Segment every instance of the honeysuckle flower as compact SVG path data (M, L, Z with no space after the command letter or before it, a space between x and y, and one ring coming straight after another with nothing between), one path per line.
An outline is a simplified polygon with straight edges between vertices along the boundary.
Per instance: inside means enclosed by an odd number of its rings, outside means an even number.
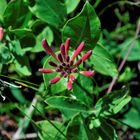
M50 73L56 72L59 73L59 77L58 75L49 81L49 84L54 84L60 81L62 77L66 78L66 77L68 78L67 85L67 89L70 90L72 89L72 85L76 78L75 75L75 73L79 73L86 76L93 76L95 72L93 71L80 71L78 67L79 65L89 58L92 54L92 50L90 50L86 53L80 58L78 60L74 59L80 54L84 47L84 42L81 42L80 44L74 52L72 56L70 57L68 53L70 45L71 38L68 38L65 43L60 45L60 53L59 53L56 55L48 44L46 40L47 39L43 39L42 41L42 45L47 53L53 56L56 60L56 62L54 62L50 60L48 62L49 65L53 67L53 69L41 68L39 70L40 72L49 74Z
M0 28L0 42L3 38L4 34L4 30L1 26Z

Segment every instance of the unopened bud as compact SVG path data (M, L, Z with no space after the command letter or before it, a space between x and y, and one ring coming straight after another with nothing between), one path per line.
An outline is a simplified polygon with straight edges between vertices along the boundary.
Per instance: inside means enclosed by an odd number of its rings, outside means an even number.
M80 73L88 77L91 76L93 76L95 73L95 71L80 71Z
M43 38L42 43L43 48L44 46L45 51L51 55L57 60L58 60L57 56L55 54L52 50L50 46L48 44L45 38L44 40Z
M68 38L67 39L65 43L65 51L67 57L68 53L68 52L71 40L72 39Z
M58 82L61 78L60 76L57 76L48 82L51 84L54 84Z
M57 64L52 61L47 62L50 63L48 64L54 67L57 67Z
M84 56L81 58L83 62L87 59L92 55L92 50L88 51L85 55L84 53Z
M55 71L51 69L41 68L38 70L43 73L51 73Z
M81 42L81 43L78 47L74 52L73 57L72 55L72 60L74 60L76 56L78 56L80 54L84 47L84 42Z
M4 30L1 26L0 28L0 42L3 38L4 34Z
M72 88L72 82L70 78L67 84L67 89L70 91Z

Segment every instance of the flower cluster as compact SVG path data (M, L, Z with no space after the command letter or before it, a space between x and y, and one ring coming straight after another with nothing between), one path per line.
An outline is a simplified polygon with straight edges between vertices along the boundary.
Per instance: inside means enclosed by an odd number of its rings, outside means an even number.
M49 65L54 67L54 69L40 68L39 71L45 73L50 73L57 72L61 74L58 76L57 76L49 81L50 84L54 84L57 83L63 76L64 78L68 77L67 88L69 90L73 89L72 88L72 84L75 79L74 73L78 73L82 74L86 76L92 76L94 75L94 71L80 71L78 68L78 66L92 55L92 50L90 50L86 53L79 59L76 62L75 58L80 54L84 47L84 42L81 42L80 44L74 52L71 58L68 53L68 52L70 45L70 38L68 38L65 43L66 44L61 44L60 49L60 53L57 55L55 54L49 46L45 38L42 40L42 44L46 52L53 56L57 61L59 63L56 63L50 60L48 63L49 63Z
M4 34L4 30L1 26L0 28L0 42L3 38Z

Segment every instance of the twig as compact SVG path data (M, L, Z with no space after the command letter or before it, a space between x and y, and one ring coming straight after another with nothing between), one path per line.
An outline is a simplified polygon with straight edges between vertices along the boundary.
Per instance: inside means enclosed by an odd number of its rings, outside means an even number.
M2 136L6 136L9 140L12 140L11 135L0 126L0 131L2 135Z
M16 140L18 140L21 136L25 129L26 125L21 125L23 126L19 127L15 134L13 135L13 139ZM33 99L28 110L28 113L27 111L28 116L32 116L32 115L34 111L34 107L32 106L36 106L37 100L37 94ZM23 118L23 122L25 122L22 124L26 124L29 120L26 116Z
M16 140L20 140L23 139L21 140L25 139L25 140L29 139L33 139L37 138L37 134L35 133L28 133L30 134L23 135L17 138Z
M124 58L119 66L118 71L119 72L120 72L125 64L126 61L134 46L136 40L140 31L140 20L139 18L138 22L135 35L132 42L131 43L129 48ZM112 89L118 78L118 76L117 76L113 78L111 83L110 84L109 89L108 87L107 93L109 93L113 90Z
M114 2L108 5L104 8L103 8L99 14L98 15L100 16L109 8L117 4L124 4L133 5L138 7L140 7L140 6L139 6L140 2L136 2L126 1L117 1L115 2Z

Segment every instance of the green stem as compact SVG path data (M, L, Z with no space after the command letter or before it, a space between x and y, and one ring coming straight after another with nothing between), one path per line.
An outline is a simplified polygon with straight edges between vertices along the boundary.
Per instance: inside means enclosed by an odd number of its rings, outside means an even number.
M46 117L43 115L42 117L50 123L54 128L58 130L59 134L60 132L66 139L66 137L62 131L54 124ZM42 114L40 110L39 110L34 106L33 106L36 110L37 111L41 114Z
M39 87L40 86L34 83L29 82L24 80L18 79L11 77L1 74L0 73L0 77L4 77L9 79L18 81L26 83L32 85Z

